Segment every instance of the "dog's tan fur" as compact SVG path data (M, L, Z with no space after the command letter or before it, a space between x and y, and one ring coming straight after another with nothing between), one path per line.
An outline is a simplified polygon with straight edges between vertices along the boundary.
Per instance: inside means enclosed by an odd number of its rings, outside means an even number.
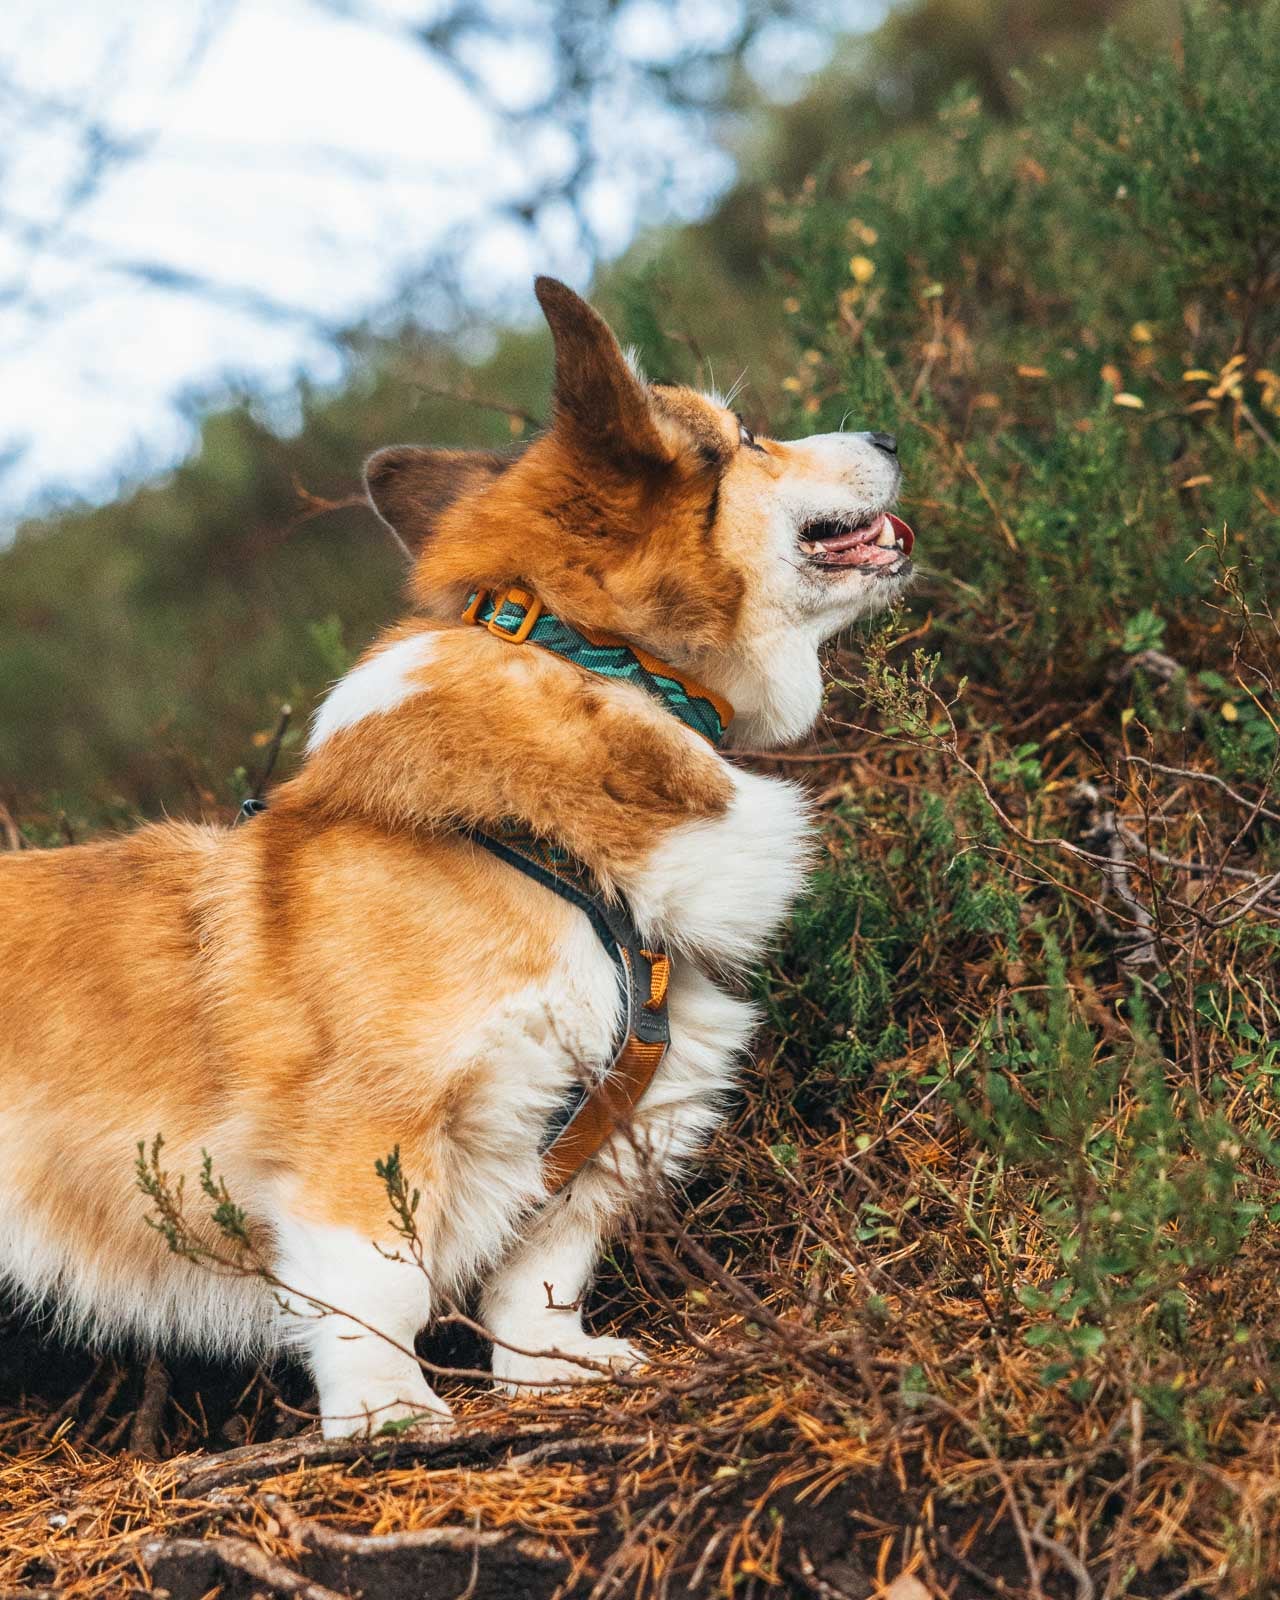
M635 686L609 683L537 648L514 646L457 620L472 589L518 583L572 623L621 635L738 702L747 738L794 737L813 718L818 638L891 592L857 577L785 617L776 599L780 485L801 504L832 493L834 448L744 443L736 417L712 397L645 384L630 372L604 323L564 287L543 281L540 294L557 343L555 423L519 457L393 448L369 463L372 501L415 552L416 615L381 638L341 688L360 715L322 711L308 759L262 817L239 829L160 824L115 841L0 858L0 1267L86 1324L230 1345L278 1337L278 1310L254 1285L210 1284L147 1229L131 1166L136 1142L163 1133L167 1166L191 1187L205 1149L305 1302L326 1305L355 1272L360 1293L402 1309L343 1305L403 1344L426 1317L427 1298L356 1247L388 1238L386 1197L372 1168L396 1146L423 1199L419 1219L436 1292L514 1261L487 1304L518 1333L515 1283L557 1264L559 1301L577 1297L599 1237L635 1179L634 1164L599 1162L540 1223L536 1130L583 1060L608 1048L616 1002L609 965L578 913L470 843L456 826L520 818L585 861L608 891L626 893L687 962L673 993L673 1055L642 1116L674 1161L703 1138L750 1014L698 971L743 960L758 943L749 908L685 915L674 861L682 850L739 853L715 871L753 873L764 935L793 894L805 848L803 811L787 788L744 776ZM330 1428L441 1404L413 1373L337 1343L300 1318ZM881 464L850 449L839 490L853 504L887 498ZM576 1321L558 1346L629 1360L628 1351L587 1341ZM509 1380L564 1377L555 1367L494 1359ZM388 700L362 710L362 683Z

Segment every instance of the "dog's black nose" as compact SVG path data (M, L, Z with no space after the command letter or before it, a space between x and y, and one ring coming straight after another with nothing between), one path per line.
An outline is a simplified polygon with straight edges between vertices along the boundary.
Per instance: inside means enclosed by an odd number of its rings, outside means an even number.
M898 449L898 443L895 436L886 432L872 431L867 436L871 444L887 453L896 456Z

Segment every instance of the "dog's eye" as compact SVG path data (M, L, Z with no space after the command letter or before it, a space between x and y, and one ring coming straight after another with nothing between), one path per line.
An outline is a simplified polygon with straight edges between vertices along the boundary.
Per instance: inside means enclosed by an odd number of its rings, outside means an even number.
M758 449L762 448L757 443L754 435L748 427L739 418L739 435L740 445L745 448Z

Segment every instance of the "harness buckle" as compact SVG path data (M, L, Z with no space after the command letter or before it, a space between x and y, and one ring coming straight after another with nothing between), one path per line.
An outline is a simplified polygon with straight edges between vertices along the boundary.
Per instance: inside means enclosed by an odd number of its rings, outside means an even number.
M495 595L493 613L486 625L487 632L514 644L522 644L527 640L543 610L541 600L518 588L509 588ZM499 621L503 611L508 602L524 608L524 615L513 631Z

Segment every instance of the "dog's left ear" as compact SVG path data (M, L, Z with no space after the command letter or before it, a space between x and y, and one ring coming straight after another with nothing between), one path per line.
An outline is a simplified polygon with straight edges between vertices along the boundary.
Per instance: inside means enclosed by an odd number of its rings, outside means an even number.
M365 463L364 482L371 506L416 558L429 538L443 513L461 498L483 491L507 469L512 458L499 452L438 449L410 446L392 446L375 452Z
M610 328L601 316L566 284L542 275L535 280L535 292L552 333L555 352L554 410L556 426L571 435L576 451L600 464L631 472L671 462L675 452L657 425L645 385L635 376Z

